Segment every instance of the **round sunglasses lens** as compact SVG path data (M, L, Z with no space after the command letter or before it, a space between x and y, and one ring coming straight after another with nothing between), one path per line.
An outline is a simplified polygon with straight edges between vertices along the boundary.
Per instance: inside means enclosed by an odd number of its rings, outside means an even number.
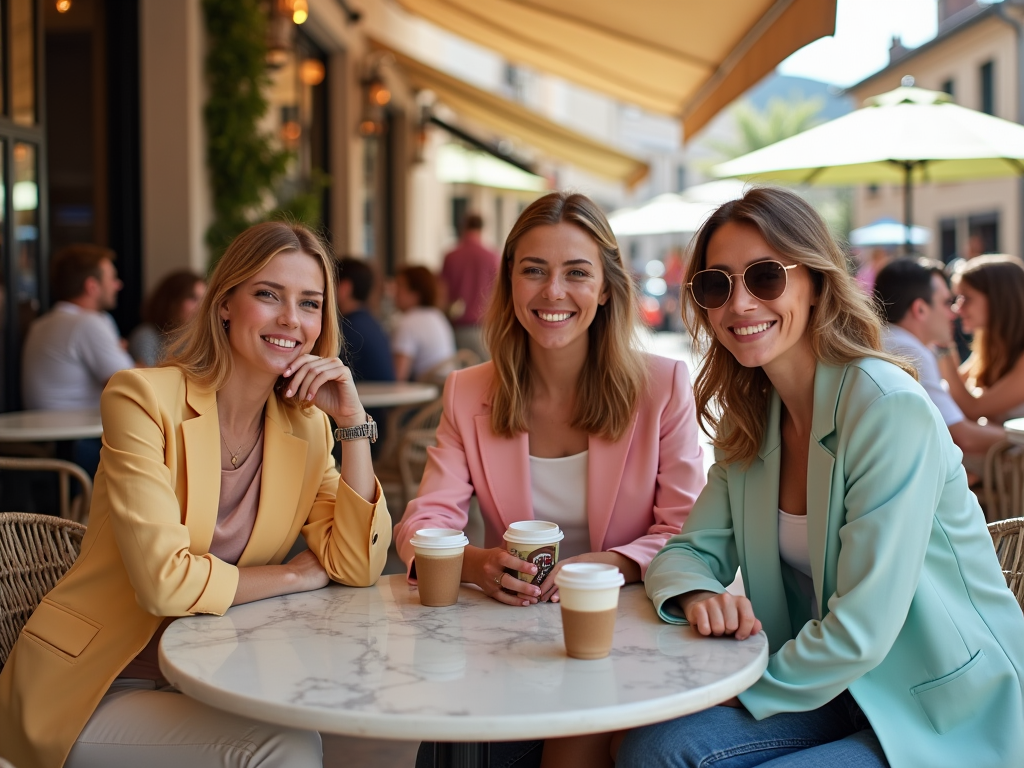
M693 279L692 288L694 298L697 304L707 309L716 309L722 306L727 302L730 291L730 279L724 272L717 270L708 270L696 274Z
M744 273L744 284L751 295L762 301L771 301L780 298L785 291L787 284L786 271L779 262L768 261L750 265Z

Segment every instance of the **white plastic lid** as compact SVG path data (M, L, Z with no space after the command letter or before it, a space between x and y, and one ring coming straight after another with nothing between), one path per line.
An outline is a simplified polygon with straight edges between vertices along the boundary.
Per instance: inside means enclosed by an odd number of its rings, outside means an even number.
M624 583L624 576L616 566L602 563L567 563L560 569L555 578L556 587L585 590L600 590L621 587Z
M519 544L549 544L563 540L564 536L556 523L536 520L514 522L510 524L504 535L506 541Z
M417 531L410 541L412 545L421 549L449 549L467 546L469 541L462 531L455 529L422 529Z

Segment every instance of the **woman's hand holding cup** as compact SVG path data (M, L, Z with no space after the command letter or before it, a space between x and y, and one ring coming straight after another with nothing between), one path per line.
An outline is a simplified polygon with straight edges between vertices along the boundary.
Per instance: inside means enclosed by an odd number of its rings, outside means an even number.
M536 566L531 563L527 563L511 554L504 548L483 549L474 547L466 547L464 559L463 581L475 584L486 594L500 602L510 605L523 606L536 603L540 595L540 588L518 579L507 571L536 574Z

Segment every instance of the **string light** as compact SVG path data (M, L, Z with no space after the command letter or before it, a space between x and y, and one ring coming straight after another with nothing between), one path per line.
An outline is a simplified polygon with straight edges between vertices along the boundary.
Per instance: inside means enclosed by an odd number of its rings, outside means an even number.
M300 25L304 23L308 18L308 4L307 0L294 0L292 11L292 19L295 24Z
M65 13L69 11L72 5L72 0L56 0L56 10L61 14Z

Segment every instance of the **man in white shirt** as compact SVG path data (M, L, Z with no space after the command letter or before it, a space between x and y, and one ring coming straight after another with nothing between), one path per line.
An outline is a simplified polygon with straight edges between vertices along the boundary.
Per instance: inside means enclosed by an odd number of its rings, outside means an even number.
M27 409L64 410L99 407L100 395L110 377L119 370L133 367L133 361L123 346L117 327L108 312L116 306L117 295L122 286L113 263L115 256L112 250L96 245L81 244L65 247L53 255L50 272L51 293L55 303L51 311L31 324L24 346L22 376L22 399ZM76 461L92 475L98 463L99 440L77 442L75 449Z
M883 339L886 351L911 359L917 368L920 382L940 412L955 443L965 453L965 463L977 464L991 446L1006 438L1002 427L979 424L966 418L954 401L940 375L937 356L946 353L953 340L955 314L952 308L954 300L941 265L930 260L903 258L891 262L878 273L875 283L876 298L888 323Z

